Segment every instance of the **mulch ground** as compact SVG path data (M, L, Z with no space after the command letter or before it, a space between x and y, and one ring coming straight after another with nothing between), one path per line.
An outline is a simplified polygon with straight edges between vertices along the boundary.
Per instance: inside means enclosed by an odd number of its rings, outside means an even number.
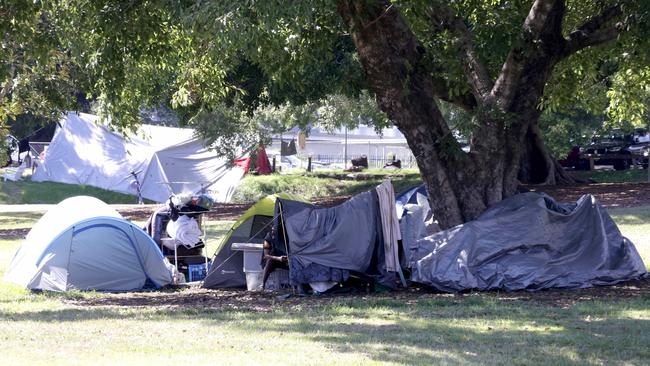
M650 183L592 183L561 186L551 186L533 185L525 186L528 190L547 193L560 202L574 202L585 194L594 195L601 204L607 208L630 207L650 205ZM235 220L252 205L250 204L240 204L220 203L215 205L213 211L205 215L210 219L217 220ZM121 215L130 220L145 220L152 212L154 206L145 206L120 210ZM312 202L317 205L323 207L330 207L341 203L350 198L350 196L321 198Z
M600 300L617 300L650 296L650 277L641 280L622 283L617 285L575 290L551 290L535 292L473 292L457 294L438 293L428 288L418 286L383 294L368 294L362 293L300 297L292 295L285 299L289 292L252 292L226 289L210 290L197 287L172 288L151 292L119 293L81 299L66 299L68 303L80 306L100 306L182 308L194 308L222 310L226 309L256 311L265 311L280 306L288 310L299 309L306 304L310 306L338 301L347 297L352 299L377 298L393 299L406 303L415 303L422 300L442 298L459 301L478 296L497 299L501 301L520 301L543 304L565 308L581 301ZM574 202L584 194L593 194L604 207L630 207L650 205L650 183L625 183L603 184L593 183L568 186L526 186L529 190L547 193L560 202ZM210 220L236 220L251 204L217 204L212 212L206 214ZM119 210L124 217L130 220L146 220L153 210L153 205ZM313 202L320 206L329 207L342 203L350 196L321 199ZM0 230L0 238L14 238L26 235L29 229Z
M555 198L558 202L576 202L583 194L592 194L604 206L608 208L628 207L643 206L650 205L650 183L593 183L589 184L581 184L562 186L527 186L526 188L532 191L544 192Z
M610 286L603 286L584 289L570 290L553 289L535 292L520 291L516 292L470 292L453 294L436 292L428 288L416 286L387 293L376 294L354 293L326 295L295 296L288 290L257 292L233 289L208 290L199 287L179 288L172 288L149 292L123 293L106 294L100 297L66 299L66 303L77 306L155 307L165 309L233 310L242 311L265 312L279 308L290 311L299 311L306 306L311 307L349 300L377 300L386 299L413 305L420 301L435 300L444 300L461 303L468 299L479 298L504 302L519 302L563 308L568 308L579 302L596 300L605 301L615 301L650 296L650 277L642 280L630 281Z
M223 203L216 203L212 210L204 215L209 220L226 220L235 221L248 209L253 205L251 204ZM157 206L150 205L146 205L141 207L131 207L118 210L122 216L129 220L146 220ZM312 203L322 207L329 207L337 205L349 199L352 196L339 196L337 197L329 197L312 200Z

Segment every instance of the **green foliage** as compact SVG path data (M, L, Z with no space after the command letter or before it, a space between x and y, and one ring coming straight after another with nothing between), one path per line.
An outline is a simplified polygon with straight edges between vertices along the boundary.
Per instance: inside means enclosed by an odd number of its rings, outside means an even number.
M647 112L650 101L650 85L648 81L650 58L650 42L647 35L650 30L650 0L623 2L623 15L617 26L624 28L616 40L599 47L593 47L582 50L563 61L556 67L552 80L547 84L546 95L543 105L554 112L577 106L594 114L608 114L607 127L618 127L629 128L633 126L641 127L647 125ZM585 14L594 14L611 5L610 2L568 2L565 26L567 30L584 21Z
M579 171L571 172L578 178L586 180L589 179L599 183L610 183L633 182L648 182L648 171L645 169L630 169L619 171L613 170Z
M183 123L194 124L202 136L207 137L226 153L234 156L234 145L246 146L264 140L268 133L294 123L303 126L315 121L327 126L353 126L360 122L372 122L378 128L387 124L387 118L378 111L370 93L348 28L338 14L336 2L331 0L303 1L222 1L200 2L161 0L136 1L104 0L95 1L65 0L28 2L12 0L1 4L0 30L5 34L0 69L1 89L11 91L0 97L0 119L28 112L54 117L62 110L75 108L79 92L96 101L100 114L112 117L112 126L121 131L133 129L142 108L165 104L174 107ZM611 22L624 30L616 40L603 47L585 49L559 63L546 86L546 94L539 107L560 114L576 106L598 116L606 111L612 122L641 125L648 119L649 88L649 0L624 3L621 16ZM498 0L464 0L445 3L462 19L471 33L478 60L483 61L492 79L498 75L509 52L522 48L529 34L521 28L530 10L531 2ZM427 16L441 1L397 0L390 3L399 10L424 48L423 65L437 81L442 79L450 96L466 95L469 89L458 52L459 36L437 27ZM616 1L566 1L566 15L562 25L565 36ZM452 125L468 137L477 125L467 113L443 106Z
M363 91L357 98L352 98L344 95L338 94L329 95L320 101L316 110L314 122L328 130L332 130L342 127L354 128L359 124L373 125L378 131L390 125L388 118L379 108L374 99L367 91Z
M14 182L10 181L0 182L0 204L56 204L67 198L80 195L85 195L95 197L109 204L126 204L137 203L137 199L133 196L83 185L77 185L49 182L34 182L27 180Z
M603 115L594 115L584 110L575 108L566 112L554 112L546 111L540 118L540 127L543 133L545 143L556 158L564 158L573 146L584 146L590 143L592 137L603 130L605 118Z
M13 118L21 114L30 114L56 120L62 110L76 108L76 93L84 78L80 65L74 63L69 54L61 45L50 13L44 10L41 1L32 1L8 0L0 3L0 50L0 127L6 124L8 119Z
M610 101L607 111L612 120L612 126L633 127L648 127L650 120L650 67L645 67L638 70L629 68L615 75L612 81L613 87L606 93Z
M380 111L374 99L369 93L364 91L356 97L339 94L328 95L322 99L300 105L296 105L289 102L279 105L261 105L249 112L241 98L231 101L237 105L230 105L223 103L209 111L203 110L190 119L189 123L196 129L199 135L214 146L216 150L232 158L236 157L241 151L239 147L257 146L259 143L268 144L272 134L276 134L294 127L298 127L308 132L315 125L331 130L345 126L352 128L361 123L372 125L379 131L391 123L384 113Z

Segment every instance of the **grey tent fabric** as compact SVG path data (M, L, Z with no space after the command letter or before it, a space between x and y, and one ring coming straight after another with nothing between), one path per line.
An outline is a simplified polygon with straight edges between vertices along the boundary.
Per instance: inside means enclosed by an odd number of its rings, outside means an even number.
M385 261L383 251L383 237L378 199L375 189L358 195L340 205L330 208L319 208L309 204L281 199L276 202L276 210L282 210L283 227L277 232L285 231L288 241L290 265L290 278L293 284L306 283L310 276L303 273L296 273L296 270L313 268L315 263L318 270L313 272L324 273L321 266L356 272L376 277L383 283L386 276ZM345 273L330 271L333 273L345 277Z
M503 201L487 211L476 220L435 234L419 241L413 257L412 270L412 280L435 287L440 290L452 292L471 289L488 290L494 289L531 291L552 288L584 288L599 285L605 285L638 278L646 273L645 266L633 244L622 236L616 225L603 207L590 195L583 196L574 204L559 204L547 195L532 192L516 195Z

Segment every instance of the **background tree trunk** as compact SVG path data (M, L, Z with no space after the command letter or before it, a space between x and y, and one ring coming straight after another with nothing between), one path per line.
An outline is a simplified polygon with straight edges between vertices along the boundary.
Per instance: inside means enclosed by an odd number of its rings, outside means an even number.
M522 157L521 166L518 176L519 180L524 183L552 185L561 184L569 184L577 182L574 178L570 176L558 162L544 143L537 123L534 123L529 126L526 136L526 149Z

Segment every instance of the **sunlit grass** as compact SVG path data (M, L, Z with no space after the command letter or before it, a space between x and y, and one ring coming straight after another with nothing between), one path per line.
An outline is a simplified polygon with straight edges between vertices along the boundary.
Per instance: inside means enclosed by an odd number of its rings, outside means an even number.
M397 193L422 182L417 170L390 171L374 169L362 172L366 178L358 180L350 179L320 178L315 175L323 172L311 173L274 174L262 176L247 175L237 188L233 198L233 202L254 202L267 195L281 192L294 194L307 199L332 196L351 195L365 191L381 183L385 176L391 176ZM55 204L69 197L81 195L93 196L109 204L134 204L138 201L134 196L105 190L89 186L67 184L51 182L34 182L27 179L17 182L0 182L0 204ZM334 171L338 174L351 175L342 171Z
M137 199L133 196L101 189L96 187L50 182L33 182L29 180L16 181L18 182L6 181L7 182L0 181L0 204L55 204L67 198L75 196L84 195L92 196L110 204L133 204L137 203Z
M609 212L624 236L631 240L635 245L645 263L646 267L650 270L650 206L642 206L638 207L609 209Z
M380 184L387 174L393 174L392 179L396 192L400 192L405 189L421 183L421 178L416 171L392 172L375 170L368 172L363 172L365 178L360 180L350 179L341 179L322 177L316 177L327 172L318 172L302 175L294 174L282 175L276 174L264 176L246 176L238 187L233 198L233 202L255 202L261 198L273 193L290 193L309 200L315 198L348 195L356 194L370 189ZM343 171L335 171L336 174L343 174Z
M36 221L44 214L42 213L36 213L32 212L28 213L6 213L0 212L0 230L15 229L22 229L31 228Z
M609 364L614 363L643 364L648 356L650 300L646 298L624 301L586 301L565 309L536 303L504 302L475 293L465 302L446 296L431 302L425 299L406 304L392 298L340 298L312 308L306 298L299 312L281 305L267 312L196 308L183 310L160 307L79 307L44 295L20 294L30 299L16 302L0 302L0 331L3 335L3 345L13 350L4 361L11 363L30 360L30 364L66 363L72 354L76 363L174 364L179 362L201 364L458 364L482 365L487 364Z
M598 183L610 183L633 182L648 182L648 171L645 169L630 169L621 171L611 170L578 171L570 173L581 179L591 179Z

